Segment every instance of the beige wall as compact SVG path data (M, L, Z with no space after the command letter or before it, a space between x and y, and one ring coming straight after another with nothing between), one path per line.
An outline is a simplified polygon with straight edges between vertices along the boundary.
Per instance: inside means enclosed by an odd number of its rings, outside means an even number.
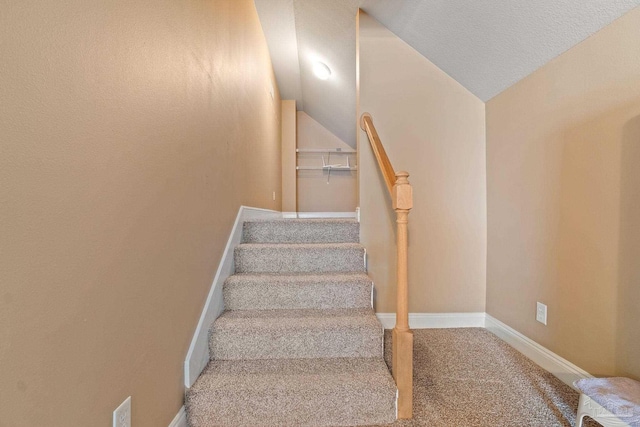
M364 12L360 12L358 37L359 75L359 117L362 112L371 113L381 139L396 170L408 170L414 191L414 207L409 217L409 278L410 312L483 312L485 308L486 246L485 125L484 103ZM378 170L365 133L359 131L359 195L361 211L361 238L368 250L368 267L376 286L376 311L381 312L395 312L395 214L381 174Z
M111 413L129 394L133 396L133 427L166 427L183 403L183 361L235 216L241 204L278 209L281 203L272 201L272 192L280 190L280 102L276 87L274 101L269 94L274 81L266 45L252 0L176 1L98 1L75 0L56 2L1 0L0 4L0 276L0 427L111 426Z
M594 375L622 374L640 378L640 118L640 9L636 9L557 58L487 103L488 245L487 312ZM548 327L534 321L536 300L548 305Z
M332 171L329 177L327 171L319 170L300 170L297 174L297 204L299 212L354 212L357 205L356 171ZM297 147L302 149L307 148L312 148L353 150L353 148L332 133L303 111L297 111ZM322 166L322 155L329 164L346 164L348 156L353 166L357 163L355 154L331 154L330 158L324 153L298 153L298 164L302 166Z
M282 133L281 137L282 165L282 212L295 212L297 209L297 192L296 183L297 179L296 166L296 100L282 100Z

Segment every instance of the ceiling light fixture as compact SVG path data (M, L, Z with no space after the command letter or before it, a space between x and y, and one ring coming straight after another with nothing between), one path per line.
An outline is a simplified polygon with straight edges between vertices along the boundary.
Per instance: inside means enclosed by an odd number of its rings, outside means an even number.
M323 80L327 80L331 75L331 71L329 67L325 64L319 61L314 63L313 69L314 73L319 79Z

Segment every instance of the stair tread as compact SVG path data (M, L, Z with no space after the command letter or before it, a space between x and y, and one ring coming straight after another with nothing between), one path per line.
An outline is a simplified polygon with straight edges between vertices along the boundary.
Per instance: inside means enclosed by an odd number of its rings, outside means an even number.
M298 382L294 381L299 377L321 375L318 381L330 382L338 378L340 383L351 382L369 381L373 375L383 379L382 385L395 391L395 385L391 377L387 366L382 358L325 358L291 359L237 360L211 360L201 375L190 391L194 391L208 387L221 389L222 387L260 389L261 384L255 381L267 380L265 391L289 383L297 388L309 388L316 387L319 382ZM282 378L284 381L273 384L274 378Z
M392 422L395 417L395 405L396 387L385 363L381 358L289 359L259 360L211 361L188 393L186 400L190 425L196 427L214 425L223 420L225 425L298 425L302 426L341 425L353 425L354 420L375 424Z
M329 328L342 325L347 326L360 327L365 326L382 327L372 308L347 308L345 309L280 309L258 310L227 310L215 321L213 327L216 329L224 327L229 327L255 329L270 329L276 327L282 329L312 329Z
M372 308L351 308L347 309L283 309L261 310L236 310L226 311L212 324L209 343L211 359L226 360L311 358L328 357L373 357L382 356L383 336L383 328Z
M354 249L365 249L362 244L354 242L333 242L311 243L305 242L307 243L242 243L236 246L236 248L267 249L286 249L290 248L295 249L301 248L316 249L328 248L333 249L333 248Z
M242 242L269 243L292 243L348 242L359 242L359 223L353 219L346 218L335 218L331 219L275 219L244 221Z
M307 273L330 272L353 272L357 271L364 272L364 259L365 249L360 243L243 243L236 247L234 253L235 270L239 273L258 273L267 272L271 273L290 272Z
M361 272L335 272L299 273L272 273L266 272L264 273L236 273L228 277L224 282L231 283L252 281L261 282L284 282L289 283L293 282L297 283L302 282L317 282L321 283L328 282L361 282L372 283L372 279L365 273Z
M373 283L370 277L363 273L347 273L284 274L268 273L240 273L230 276L225 280L223 289L225 309L229 310L266 309L307 309L354 308L370 308L373 287Z
M253 219L244 221L245 224L262 223L297 223L301 224L308 223L312 224L317 223L332 223L334 224L339 223L358 224L358 221L354 218L273 218L269 219Z

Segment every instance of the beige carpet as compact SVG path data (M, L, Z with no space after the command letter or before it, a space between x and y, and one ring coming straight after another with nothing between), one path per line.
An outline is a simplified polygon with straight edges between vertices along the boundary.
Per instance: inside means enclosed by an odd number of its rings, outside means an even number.
M186 394L185 405L189 427L233 426L238 427L279 426L297 427L346 426L389 423L395 420L396 387L383 358L383 328L371 307L372 281L366 274L364 260L365 249L359 242L359 223L352 219L244 221L242 243L234 249L235 274L226 279L223 288L225 311L210 327L209 344L210 362Z
M488 331L478 328L460 329L423 329L414 331L414 419L395 421L394 426L467 427L529 426L534 427L574 426L579 394ZM390 331L385 332L385 358L389 366L391 337ZM600 425L591 421L586 426L595 427Z

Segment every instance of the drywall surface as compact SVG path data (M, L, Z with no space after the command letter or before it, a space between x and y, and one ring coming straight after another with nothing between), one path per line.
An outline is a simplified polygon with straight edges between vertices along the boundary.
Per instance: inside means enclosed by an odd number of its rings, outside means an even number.
M298 48L293 0L273 0L261 1L254 1L261 23L267 42L274 70L278 70L276 77L279 88L283 99L291 99L296 102L298 109L302 109L303 105Z
M264 37L252 0L98 2L75 0L57 2L1 1L0 30L0 316L0 427L111 426L111 412L130 394L132 398L133 427L167 427L183 403L183 361L240 204L280 210L280 201L272 201L272 192L280 190L280 102Z
M297 179L296 166L296 137L297 133L296 128L296 100L282 100L282 136L281 140L282 160L282 212L296 212L297 200L297 194L296 183Z
M328 170L298 170L297 175L297 204L299 212L354 212L357 205L356 171L333 171L329 174ZM354 151L354 149L332 133L304 112L297 111L297 148L302 149L339 149ZM322 166L322 156L327 164L347 164L347 158L354 167L356 163L356 154L320 153L298 153L297 159L300 166Z
M487 313L493 316L594 375L627 375L640 379L640 262L640 176L638 167L640 156L640 9L636 9L565 53L487 103L488 239ZM548 305L548 326L535 322L536 300Z
M413 188L414 207L409 216L409 312L483 312L485 308L486 252L486 210L485 127L484 103L364 12L360 11L358 36L359 114L369 112L391 161L397 171L406 170ZM361 239L368 251L368 268L376 287L376 312L395 312L396 223L389 195L372 153L366 134L359 129L359 201L361 209Z

